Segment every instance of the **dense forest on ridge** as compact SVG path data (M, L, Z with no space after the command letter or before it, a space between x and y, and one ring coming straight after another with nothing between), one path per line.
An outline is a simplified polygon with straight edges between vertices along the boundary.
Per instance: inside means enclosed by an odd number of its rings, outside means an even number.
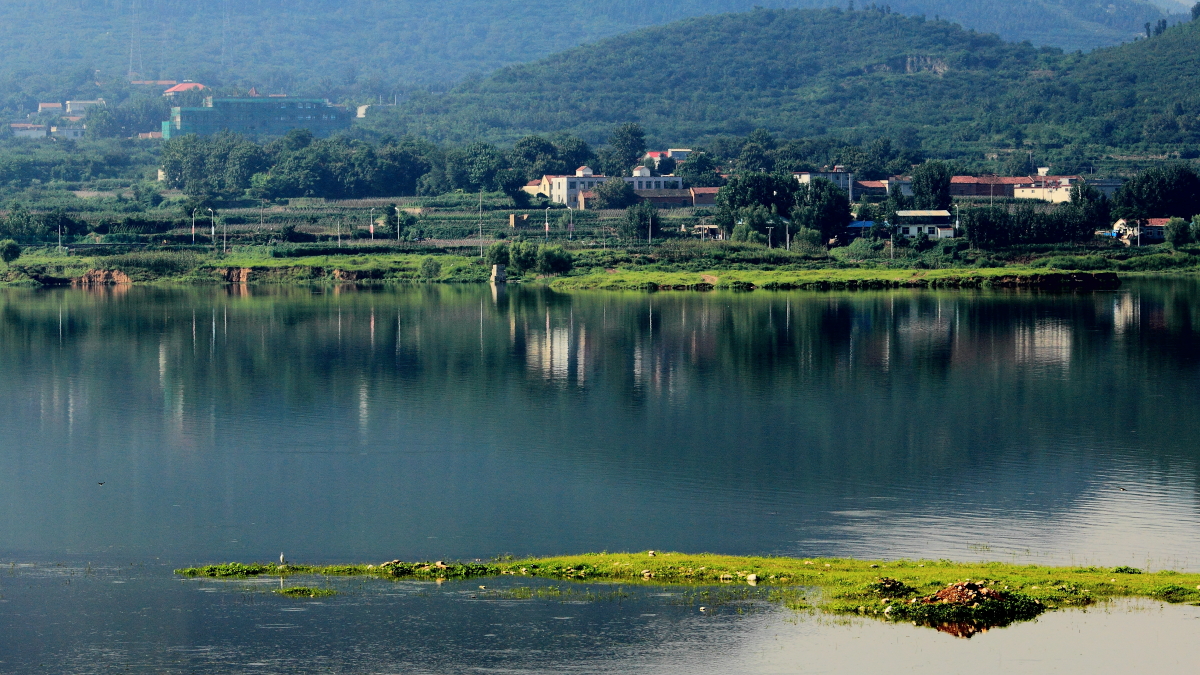
M1085 54L1069 54L970 31L948 22L909 17L873 7L865 10L769 10L696 18L609 39L533 63L505 68L484 79L465 82L449 92L415 97L397 109L372 116L364 126L381 133L418 135L452 143L488 139L505 143L530 133L568 132L595 143L621 122L639 122L656 143L696 142L727 134L743 135L758 127L789 138L831 136L857 141L886 136L922 145L934 155L1023 146L1083 153L1088 146L1163 149L1194 157L1200 139L1200 22L1191 21L1160 30L1153 37Z

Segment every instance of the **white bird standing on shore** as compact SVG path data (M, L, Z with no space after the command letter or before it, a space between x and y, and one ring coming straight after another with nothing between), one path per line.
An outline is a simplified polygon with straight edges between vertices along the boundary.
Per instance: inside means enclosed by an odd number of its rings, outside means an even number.
M279 560L281 565L287 564L286 563L285 557L282 551L280 554Z

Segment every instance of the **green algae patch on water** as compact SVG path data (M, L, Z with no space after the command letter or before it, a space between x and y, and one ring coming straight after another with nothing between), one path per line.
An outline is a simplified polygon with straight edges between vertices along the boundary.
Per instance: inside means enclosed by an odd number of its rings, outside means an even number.
M329 597L337 595L337 591L333 589L318 588L299 586L276 589L272 592L291 598L314 598Z

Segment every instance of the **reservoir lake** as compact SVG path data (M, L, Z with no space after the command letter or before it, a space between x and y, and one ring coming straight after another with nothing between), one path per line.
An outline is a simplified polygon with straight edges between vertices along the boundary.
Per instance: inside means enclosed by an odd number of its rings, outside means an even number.
M1197 672L1200 608L1129 600L1069 611L963 640L913 626L799 613L764 603L699 616L677 588L587 585L601 600L487 599L476 588L505 580L435 583L326 579L340 594L304 603L267 593L273 580L222 582L179 579L173 568L234 560L314 563L446 560L652 549L711 553L973 560L1200 571L1200 279L1131 279L1118 291L1065 293L989 290L841 292L565 293L529 286L423 285L378 288L261 286L0 290L0 672L529 672L964 672Z

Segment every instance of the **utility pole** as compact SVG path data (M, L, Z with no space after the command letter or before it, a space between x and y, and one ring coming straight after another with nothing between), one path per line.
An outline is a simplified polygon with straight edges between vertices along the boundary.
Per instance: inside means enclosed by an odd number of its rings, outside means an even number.
M570 215L570 219L568 227L568 238L572 239L574 229L573 220L573 209L568 205L567 207Z
M338 245L340 248L342 244L341 239L341 230L342 218L340 216L338 220L337 231Z
M227 221L223 219L223 241L222 252L224 255L227 251L228 229L228 225Z
M215 250L215 211L211 208L209 208L211 219L211 227L210 238L213 244Z
M401 228L400 223L401 223L400 214L400 207L395 205L396 217L396 228L397 240L399 243L401 235L400 232Z
M479 228L480 250L480 255L481 259L484 258L484 250L482 228L482 187L479 194Z
M774 226L768 226L768 249L772 248L772 238Z
M544 229L545 235L545 239L548 243L548 238L550 229L548 216L549 216L550 207L547 207L545 211L545 224Z
M191 227L192 240L193 246L196 241L196 226L195 221L196 213L198 209L193 209L192 216L192 229Z
M369 211L369 220L370 218L369 228L371 239L374 242L374 228L375 222L373 218L373 212L374 208L372 207Z
M653 219L653 211L651 211L649 215L648 226L648 246L652 246Z

